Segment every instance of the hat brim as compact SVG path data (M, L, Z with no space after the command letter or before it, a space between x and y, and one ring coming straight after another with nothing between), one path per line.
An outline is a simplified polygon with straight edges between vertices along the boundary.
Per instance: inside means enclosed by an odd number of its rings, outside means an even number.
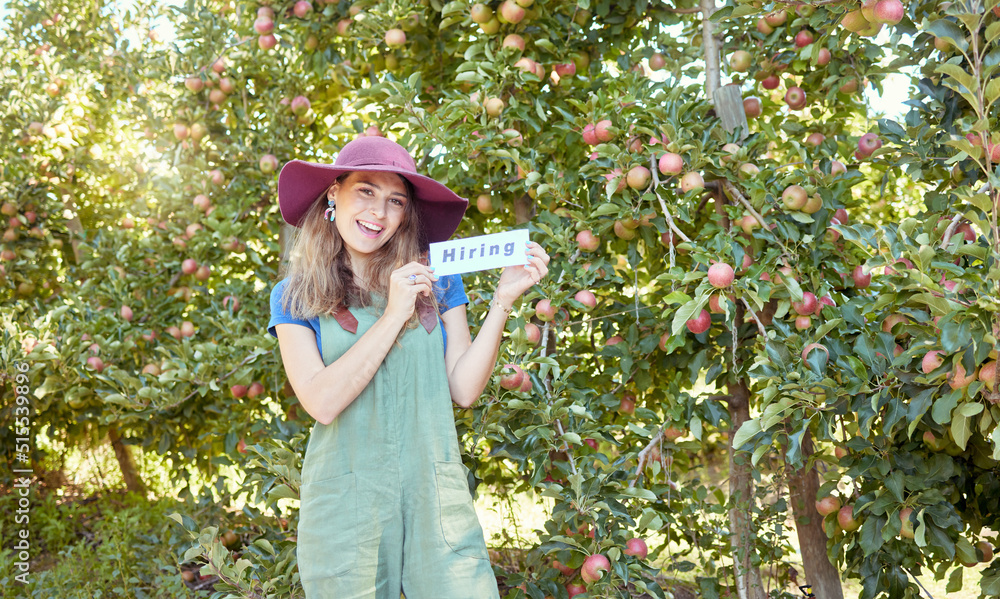
M313 163L300 160L293 160L286 163L279 174L278 183L279 206L283 219L290 225L299 226L307 210L340 175L354 171L395 173L407 179L413 186L416 197L416 207L420 211L422 227L429 243L448 240L457 229L469 204L468 200L459 196L446 186L431 178L395 166L367 165L363 168L349 167L339 167L331 164Z

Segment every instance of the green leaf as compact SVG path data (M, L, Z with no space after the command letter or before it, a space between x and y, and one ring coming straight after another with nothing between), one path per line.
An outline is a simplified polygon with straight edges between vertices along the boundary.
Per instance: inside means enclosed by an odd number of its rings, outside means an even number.
M1000 79L992 79L987 84L985 90L985 101L987 106L992 105L1000 96ZM996 22L992 25L998 25L1000 22Z
M965 417L970 418L978 414L983 411L985 405L978 403L965 403L958 408L958 412Z
M274 487L268 493L268 497L273 501L280 499L299 499L298 494L293 491L288 485L282 484Z
M270 542L263 538L259 538L252 543L256 546L259 547L271 555L275 555L275 551L273 547Z
M951 428L952 435L956 444L964 451L971 435L971 431L969 423L969 417L957 413L952 417Z
M732 445L735 448L739 448L746 444L752 437L761 432L761 425L759 419L751 419L744 422L735 434L733 438Z
M904 473L900 470L894 470L889 476L884 479L884 483L889 490L898 502L904 502Z
M582 444L582 440L579 434L572 432L565 432L561 438L568 443L578 446Z
M924 28L930 33L936 37L945 39L964 52L968 50L968 44L965 33L956 23L946 19L940 19L926 24Z
M671 336L677 336L685 326L688 320L692 319L701 313L708 301L710 296L706 294L694 298L677 309L673 318L671 328Z
M946 588L946 592L951 593L955 593L961 590L963 586L963 582L962 582L964 567L956 567L949 576Z
M949 393L936 399L932 410L932 417L935 422L939 424L947 424L951 418L951 414L957 403L958 395L954 393Z
M977 87L975 80L972 75L957 65L948 63L943 63L936 67L935 72L947 75L956 81L969 92L973 92Z

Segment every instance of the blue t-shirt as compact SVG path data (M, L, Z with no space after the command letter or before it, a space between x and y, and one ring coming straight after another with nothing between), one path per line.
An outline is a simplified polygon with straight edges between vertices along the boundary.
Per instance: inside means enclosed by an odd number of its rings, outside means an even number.
M306 320L293 318L290 314L282 309L282 300L288 280L287 278L276 283L272 289L270 296L271 316L268 326L268 332L277 339L275 325L286 323L296 324L312 328L315 332L318 348L322 356L322 348L319 317ZM439 278L434 287L440 313L443 313L450 309L470 302L464 290L464 285L460 275L447 275ZM439 325L446 348L447 336L439 317Z

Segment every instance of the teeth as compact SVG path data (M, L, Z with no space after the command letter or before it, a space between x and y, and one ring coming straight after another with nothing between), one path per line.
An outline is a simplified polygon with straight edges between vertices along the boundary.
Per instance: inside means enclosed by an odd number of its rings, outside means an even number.
M384 228L362 221L358 221L361 226L374 232L379 232Z

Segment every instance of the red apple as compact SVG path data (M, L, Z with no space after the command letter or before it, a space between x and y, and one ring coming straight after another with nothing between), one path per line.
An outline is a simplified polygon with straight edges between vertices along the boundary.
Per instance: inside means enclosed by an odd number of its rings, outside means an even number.
M680 185L682 192L686 193L693 190L703 189L705 184L702 175L698 172L692 171L687 173L681 178Z
M814 350L818 350L822 351L825 355L828 360L829 358L829 351L824 345L817 343L810 343L804 347L802 353L801 351L801 356L804 361L806 361L810 352Z
M805 189L797 184L794 184L787 187L782 194L782 202L784 206L790 210L798 211L802 209L806 204L808 200L808 195Z
M882 146L882 142L876 133L866 133L859 138L857 146L858 147L857 152L860 157L865 158L871 156L873 152Z
M938 368L943 364L943 360L942 356L944 352L937 350L933 350L927 352L923 357L921 361L921 371L925 374L929 374Z
M958 389L966 387L976 379L978 374L975 368L971 374L967 373L961 362L959 361L950 373L948 377L948 384L953 389Z
M651 174L648 168L642 165L633 167L627 172L626 181L629 187L636 190L642 190L649 186L651 178Z
M637 557L639 560L645 560L648 553L648 546L644 539L636 537L630 539L626 542L626 546L623 552L626 555Z
M266 154L259 159L259 168L262 173L267 174L273 173L278 168L278 158L271 154Z
M797 47L802 48L808 45L813 43L814 39L813 33L807 30L801 30L795 35L794 42Z
M600 142L608 142L615 138L615 134L612 128L611 120L605 119L597 122L595 126L595 134Z
M586 583L592 583L601 579L611 566L607 557L602 554L592 554L584 560L581 570L581 576Z
M791 86L786 90L785 99L786 103L791 109L796 110L803 108L806 104L806 95L802 88L795 86Z
M596 145L600 143L596 135L596 127L593 123L585 125L582 134L584 142L592 146Z
M500 7L499 12L503 19L512 24L516 24L522 21L526 15L526 11L513 0L504 0Z
M922 440L928 448L934 451L940 451L945 448L946 443L942 440L937 438L937 437L933 432L928 430L923 433Z
M537 346L541 340L541 329L536 325L532 323L526 323L524 328L527 339L530 344Z
M762 106L760 98L753 96L743 99L744 110L747 118L758 118L762 113Z
M526 377L525 373L521 367L513 364L506 364L503 369L500 379L500 384L502 388L509 390L515 390L520 388Z
M862 265L857 265L852 272L852 279L856 287L861 289L869 287L871 283L872 277L871 273L865 274L864 270Z
M661 174L668 175L675 175L679 174L683 171L684 165L683 159L679 154L668 152L659 157L658 168Z
M308 14L312 12L313 8L312 4L307 0L299 0L294 4L293 11L294 15L299 18L305 18Z
M553 320L556 314L556 310L549 299L542 299L537 302L535 310L535 314L540 320L548 322Z
M572 599L578 595L586 593L586 589L583 585L570 583L566 585L566 589L568 597L568 599Z
M579 248L583 251L592 251L597 250L600 246L600 238L594 234L590 229L578 232L575 238Z
M180 329L181 335L185 337L189 337L193 336L195 332L193 324L189 321L182 321Z
M800 315L810 315L814 314L819 306L816 296L810 292L804 292L802 302L792 302L792 308Z
M844 531L851 532L858 530L862 523L854 517L853 512L854 508L853 505L846 505L839 509L837 518L839 524Z
M129 306L123 305L120 310L121 317L126 321L131 322L134 316L133 311Z
M777 88L780 84L780 80L778 76L774 74L771 74L761 80L761 87L768 90L773 90Z
M618 409L619 413L626 414L634 414L636 396L630 393L624 393L620 401L620 404Z
M785 10L781 9L765 15L764 19L767 23L769 25L773 27L777 27L784 24L787 19L787 14Z
M272 18L266 17L258 17L254 23L254 30L260 35L270 34L274 28L274 22ZM196 89L191 91L197 91Z
M258 47L262 50L269 50L274 48L277 44L277 37L273 34L266 34L258 37Z
M248 390L247 386L243 385L233 385L230 387L230 391L233 397L238 399L243 397L247 395Z
M391 48L396 48L405 45L407 40L405 32L402 29L394 28L387 31L384 36L384 40L387 46Z
M753 62L751 54L749 52L742 50L737 50L731 54L729 64L731 69L736 72L747 72L750 68Z
M517 49L523 52L525 49L525 41L522 36L515 34L508 34L504 39L500 47L512 47Z
M905 10L900 0L879 0L875 3L873 12L874 22L879 23L893 25L899 23L905 15Z
M579 290L574 296L575 300L584 305L584 311L590 312L589 311L596 307L597 302L596 297L590 290Z
M913 539L914 537L914 528L910 517L914 509L906 507L899 511L899 516L901 523L901 527L900 536L904 538Z
M208 210L211 205L211 201L206 195L202 194L197 194L192 202L194 206L203 212Z
M719 262L709 267L708 272L708 280L711 285L719 290L730 286L734 280L734 270L729 264Z
M182 267L182 273L187 275L192 274L196 272L198 268L198 263L193 259L189 258L182 261L181 269Z
M98 373L102 372L105 366L104 362L99 357L95 356L87 357L86 364Z
M224 309L231 309L233 312L238 311L240 304L239 300L234 296L228 295L224 297L222 304Z
M292 99L290 103L291 112L296 115L302 115L308 112L311 107L311 102L305 96L299 95Z
M552 566L565 576L572 577L576 573L576 569L568 566L564 564L557 560L553 560Z
M493 10L487 6L481 3L477 3L472 6L470 13L473 21L478 24L483 24L489 22L494 16Z
M708 330L711 325L711 315L708 311L703 309L700 314L696 317L687 321L686 325L689 331L694 334L699 334Z
M834 496L826 496L816 502L816 508L817 512L824 516L840 511L841 505L840 499Z
M987 362L980 368L978 378L986 387L990 391L994 390L997 361L995 360L991 360Z
M813 132L806 138L805 143L810 146L815 147L819 146L825 140L825 136L821 133L817 132Z

